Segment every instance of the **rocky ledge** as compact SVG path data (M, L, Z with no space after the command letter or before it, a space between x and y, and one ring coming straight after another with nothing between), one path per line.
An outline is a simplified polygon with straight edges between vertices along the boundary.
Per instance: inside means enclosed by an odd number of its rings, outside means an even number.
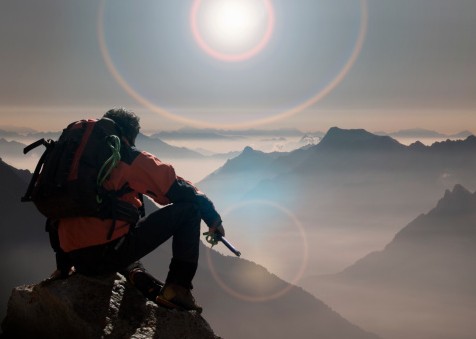
M146 299L119 274L104 277L92 278L76 274L65 280L46 280L36 285L25 285L14 288L9 300L7 314L1 325L3 332L0 338L49 338L134 338L138 339L153 338L157 339L188 338L204 339L209 338L217 338L207 321L199 314L193 311L189 312L165 309Z

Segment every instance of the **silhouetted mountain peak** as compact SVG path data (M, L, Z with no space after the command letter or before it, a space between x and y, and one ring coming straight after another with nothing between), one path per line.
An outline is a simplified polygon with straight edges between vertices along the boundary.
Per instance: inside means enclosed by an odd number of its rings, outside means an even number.
M245 154L249 154L255 152L255 151L252 147L248 146L246 146L243 150L243 152L241 153Z
M268 164L273 158L268 155L270 154L255 150L251 146L246 146L241 153L237 156L231 159L227 160L225 164L219 169L211 175L219 173L223 173L245 171L254 170Z
M388 245L391 247L403 240L405 243L418 241L419 246L428 243L431 238L435 238L442 235L448 239L451 237L472 238L476 242L476 235L474 225L470 220L474 220L474 212L476 209L476 192L472 193L460 184L456 184L452 190L446 190L444 196L438 202L436 206L427 214L422 214L404 228L396 235L394 241Z
M419 138L440 138L445 137L445 135L441 133L435 131L422 128L410 128L412 129L408 129L400 130L396 132L388 134L389 135L393 137L400 137Z
M471 193L471 192L461 185L460 184L456 184L453 189L453 191L447 190L446 189L445 195L462 196L467 197L472 194Z
M446 190L444 195L442 199L438 203L434 211L435 212L459 212L467 209L471 207L471 205L476 206L476 192L474 195L468 190L460 184L456 184L452 190Z
M258 160L259 159L263 158L267 158L267 154L269 154L258 150L253 149L251 146L246 146L239 155L235 159L242 161Z
M423 150L427 148L427 146L425 146L422 142L418 141L415 142L409 145L409 148L415 150Z
M471 137L475 138L475 137L471 131L465 130L464 131L451 135L451 137L466 138L471 136Z
M476 148L476 136L470 134L466 139L462 140L453 140L447 139L446 141L436 142L431 145L431 149L438 151L452 152L456 150L461 151L466 151L473 152Z
M464 140L468 142L475 143L476 141L476 136L474 135L470 135Z
M358 148L381 149L392 149L403 148L404 146L400 144L395 140L388 136L381 136L373 134L363 129L343 129L336 127L331 127L318 145L318 149L353 149Z
M342 137L342 136L346 137L351 136L358 138L368 138L373 136L375 135L369 132L364 129L342 129L338 127L331 127L328 131L324 137L325 138Z

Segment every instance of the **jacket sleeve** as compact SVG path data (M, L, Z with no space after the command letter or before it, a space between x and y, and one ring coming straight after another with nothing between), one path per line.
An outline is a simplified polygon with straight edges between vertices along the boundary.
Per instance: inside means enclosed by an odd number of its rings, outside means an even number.
M177 178L168 191L166 195L171 202L191 202L196 203L199 207L203 221L207 224L208 227L217 227L222 223L222 219L216 210L213 203L204 193L200 191L191 183L180 177Z
M171 202L167 197L166 194L176 179L176 175L174 169L171 165L161 162L158 158L147 152L141 152L132 163L127 172L126 179L128 184L133 190L148 196L161 205L165 205Z
M156 157L146 152L142 152L135 160L131 169L134 172L130 176L129 184L133 189L150 197L159 204L163 205L176 202L191 202L197 204L200 210L202 218L209 228L220 225L222 221L211 200L205 194L201 192L191 183L180 177L176 176L174 168L171 165L163 163Z

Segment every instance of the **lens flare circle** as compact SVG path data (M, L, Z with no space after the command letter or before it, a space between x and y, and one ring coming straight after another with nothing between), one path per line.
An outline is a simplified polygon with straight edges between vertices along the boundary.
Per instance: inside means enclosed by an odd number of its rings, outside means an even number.
M117 69L112 59L107 46L104 29L104 17L106 0L99 0L97 23L97 30L98 42L101 53L107 68L117 82L130 96L147 109L168 119L181 123L198 127L219 128L225 129L242 128L249 128L272 123L293 116L315 104L326 96L336 88L345 77L353 66L361 51L364 43L368 24L368 0L360 0L360 23L359 32L355 42L354 47L348 59L333 79L311 97L290 108L278 112L271 116L237 123L219 123L211 121L206 121L184 117L154 103L142 95L128 83Z
M270 294L259 296L254 296L241 293L230 287L223 280L215 269L210 253L210 251L207 251L207 260L208 266L213 277L220 287L228 294L238 299L250 302L263 302L279 298L284 295L297 284L302 277L307 267L309 255L309 251L305 229L304 228L296 216L290 211L284 207L274 202L263 200L252 200L244 202L232 206L226 210L223 214L225 216L235 210L243 207L247 205L255 205L259 204L269 206L277 209L289 217L293 222L293 224L298 232L302 242L303 256L298 271L291 281L282 289Z
M263 50L268 43L272 35L275 20L273 7L270 0L262 0L262 1L267 13L267 23L266 28L261 38L256 45L241 53L225 53L211 47L209 43L204 38L200 30L198 22L199 20L199 11L203 1L201 0L194 0L190 14L190 23L192 32L195 40L202 50L216 59L229 62L237 62L246 60L251 58ZM236 17L234 22L230 21L232 15L226 15L228 18L228 25L234 26L237 31L241 27L241 22L244 18L238 22ZM232 8L224 10L225 15ZM225 22L222 26L226 27Z

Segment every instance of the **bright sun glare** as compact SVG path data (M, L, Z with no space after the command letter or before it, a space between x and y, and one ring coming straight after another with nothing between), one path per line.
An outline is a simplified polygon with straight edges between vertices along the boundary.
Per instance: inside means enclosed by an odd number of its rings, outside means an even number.
M251 40L258 34L260 26L260 18L259 7L257 10L255 3L248 1L236 0L234 1L222 1L217 3L208 11L205 19L206 25L207 33L212 40L220 45L232 47L242 46Z
M246 59L256 54L263 49L269 40L272 31L274 20L274 16L270 0L196 0L192 9L191 16L191 24L194 35L198 43L203 50L216 58L228 61L237 61Z

